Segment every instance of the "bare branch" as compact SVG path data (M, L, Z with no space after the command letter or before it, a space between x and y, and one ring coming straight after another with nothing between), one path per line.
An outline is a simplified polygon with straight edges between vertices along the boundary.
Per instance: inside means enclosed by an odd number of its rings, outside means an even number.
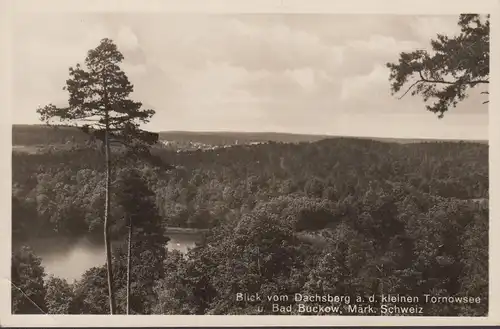
M489 83L489 80L483 80L463 81L458 81L460 80L454 81L438 80L434 80L428 79L424 77L421 71L419 71L419 74L421 78L421 82L432 83L437 83L453 85L469 85L474 86L478 84L484 84Z
M413 87L419 83L423 82L423 80L419 80L417 81L410 86L403 95L398 98L398 99L402 99Z
M6 278L17 290L21 292L24 297L28 300L40 311L44 314L48 314L35 302L19 287L10 280Z
M469 85L474 86L478 84L482 84L489 83L489 80L485 80L463 81L458 81L452 82L454 81L438 80L431 80L424 77L421 71L419 71L419 76L420 74L421 79L415 82L406 90L402 96L398 97L398 99L402 99L403 98L419 83L434 83L438 84L457 85ZM481 92L481 94L489 94L489 92Z
M85 118L81 118L76 120L80 121L91 122L95 122L99 123L101 121L97 119L89 119Z

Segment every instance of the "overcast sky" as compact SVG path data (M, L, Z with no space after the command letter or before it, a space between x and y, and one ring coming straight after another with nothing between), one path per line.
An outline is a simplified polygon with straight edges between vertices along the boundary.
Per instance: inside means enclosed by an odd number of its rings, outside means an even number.
M68 68L84 60L88 50L97 46L102 38L108 37L114 40L125 57L122 67L135 87L133 98L156 110L157 114L146 128L152 130L192 130L271 131L365 136L488 139L488 108L482 104L483 96L476 93L439 121L436 115L427 111L421 98L408 96L400 101L390 94L386 61L397 61L399 52L429 47L429 40L438 33L453 34L457 32L457 16L321 15L250 14L242 15L163 14L55 14L33 13L14 16L13 117L14 123L38 123L36 108L47 103L66 105L68 95L62 89L68 76Z

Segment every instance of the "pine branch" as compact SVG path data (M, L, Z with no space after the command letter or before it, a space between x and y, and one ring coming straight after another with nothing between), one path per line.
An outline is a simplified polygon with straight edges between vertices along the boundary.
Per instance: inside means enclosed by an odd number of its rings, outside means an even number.
M421 71L419 71L420 79L412 84L404 93L402 96L398 97L398 99L402 99L404 97L417 85L421 83L443 84L450 85L469 85L472 87L476 86L478 84L485 84L489 83L489 80L482 80L464 81L460 81L460 79L457 79L457 81L437 80L428 79L424 77ZM483 91L482 94L484 93Z

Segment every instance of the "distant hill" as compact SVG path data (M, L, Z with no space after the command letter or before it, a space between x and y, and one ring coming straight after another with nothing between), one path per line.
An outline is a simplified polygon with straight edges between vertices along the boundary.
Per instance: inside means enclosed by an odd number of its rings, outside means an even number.
M405 144L412 143L435 142L462 142L462 140L444 139L416 139L394 138L368 137L345 136L323 135L265 132L199 132L177 131L165 131L160 133L160 140L167 140L183 142L202 143L218 145L234 144L237 140L239 144L246 144L256 142L266 142L270 141L275 142L289 143L310 142L314 142L322 140L343 137L359 139L366 139L384 142L388 142ZM488 140L463 140L463 142L488 144Z
M315 142L330 137L326 135L312 135L288 133L266 132L200 132L178 131L164 131L159 133L161 140L176 141L186 143L201 143L213 145L243 144L272 141L273 142L291 143L308 142Z
M199 143L213 145L224 145L258 143L269 142L267 141L286 143L313 142L325 139L342 137L344 136L315 135L268 132L200 132L178 131L163 131L158 133L160 134L160 140L167 141L173 141L181 143ZM51 145L58 145L72 143L83 143L88 140L88 136L80 130L73 127L63 126L54 127L43 125L13 125L12 130L12 142L14 149L20 150L27 149L33 149L34 146ZM460 140L407 139L390 138L350 137L351 138L369 139L377 141L399 143L444 142L460 142ZM476 140L478 141L465 141L484 144L488 144L488 141Z
M89 138L87 134L76 128L65 126L56 126L58 127L42 125L12 125L12 142L13 146L28 146L43 145L64 144L69 142L82 143L86 142Z

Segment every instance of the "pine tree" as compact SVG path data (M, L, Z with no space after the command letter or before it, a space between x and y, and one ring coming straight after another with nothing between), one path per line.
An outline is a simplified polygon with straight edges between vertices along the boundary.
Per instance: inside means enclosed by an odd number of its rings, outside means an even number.
M66 82L65 90L69 91L69 107L59 108L52 104L37 109L41 120L49 124L56 120L63 123L70 123L95 136L102 141L105 149L106 173L106 196L104 220L104 237L106 248L106 253L109 293L110 313L115 314L116 309L114 296L113 275L111 260L110 217L110 205L112 164L110 144L112 137L129 147L142 150L145 143L155 143L158 139L158 135L141 131L138 125L148 122L155 112L149 109L142 109L142 103L131 100L129 96L133 91L133 86L124 72L118 67L124 58L111 39L104 38L95 49L89 50L85 62L85 68L78 63L75 68L70 67L69 72L70 77Z
M489 15L483 16L475 14L461 14L458 23L460 30L460 35L453 37L438 34L436 39L431 41L432 51L422 50L400 53L399 63L387 63L390 73L391 88L393 93L399 92L405 85L410 84L400 99L410 92L412 96L421 95L426 102L431 99L435 99L434 103L426 106L429 111L437 113L441 119L448 109L455 106L467 97L469 89L481 86L489 86L489 75L490 49L489 42L490 28ZM482 88L482 94L489 94L488 89Z

